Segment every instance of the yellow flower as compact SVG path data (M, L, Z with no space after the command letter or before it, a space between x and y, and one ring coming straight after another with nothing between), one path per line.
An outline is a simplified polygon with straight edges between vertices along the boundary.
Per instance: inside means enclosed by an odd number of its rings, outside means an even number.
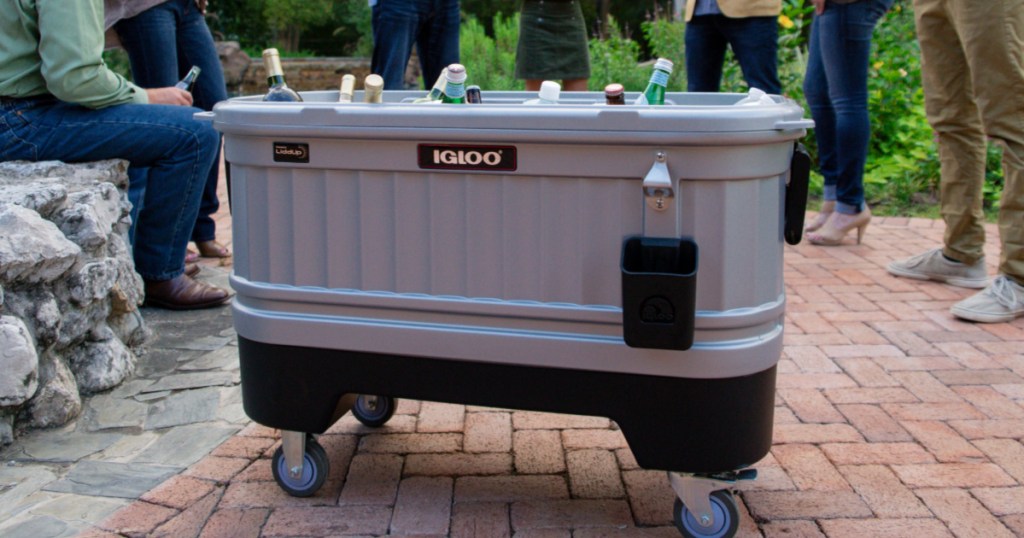
M793 21L789 17L784 14L780 14L778 18L779 25L784 28L789 29L795 26Z
M873 64L873 67L876 71L884 66L884 61L878 61Z
M906 70L902 68L901 68L897 71L900 73L901 77L906 77L908 74Z

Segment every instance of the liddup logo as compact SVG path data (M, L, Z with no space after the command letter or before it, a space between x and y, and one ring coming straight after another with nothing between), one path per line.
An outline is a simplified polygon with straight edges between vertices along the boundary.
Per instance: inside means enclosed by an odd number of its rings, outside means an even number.
M419 144L418 149L418 164L421 169L463 170L486 171L513 171L517 169L516 150L514 146L443 145L429 144Z

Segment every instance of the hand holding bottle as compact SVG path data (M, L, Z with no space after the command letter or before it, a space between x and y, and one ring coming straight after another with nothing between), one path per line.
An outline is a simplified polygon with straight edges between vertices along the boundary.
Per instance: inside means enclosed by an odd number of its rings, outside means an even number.
M145 89L150 104L178 105L183 106L191 106L193 103L192 95L186 91L176 87L166 87L162 88Z

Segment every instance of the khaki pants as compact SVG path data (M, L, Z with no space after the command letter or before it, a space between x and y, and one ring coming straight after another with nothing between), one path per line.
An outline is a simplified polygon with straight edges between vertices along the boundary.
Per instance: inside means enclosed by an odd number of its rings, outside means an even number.
M922 56L922 71L928 120L938 135L941 167L941 212L946 225L944 255L959 261L973 263L982 258L985 238L982 207L987 137L1002 146L1005 181L998 220L1002 248L998 271L1024 284L1024 0L914 0L916 24Z

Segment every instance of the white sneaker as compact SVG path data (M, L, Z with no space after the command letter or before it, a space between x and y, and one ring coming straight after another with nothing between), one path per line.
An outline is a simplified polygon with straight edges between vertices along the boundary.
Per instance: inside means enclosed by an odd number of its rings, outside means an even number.
M952 306L951 313L958 318L985 323L994 323L1007 322L1024 315L1024 286L1018 284L1004 275L997 275L986 289Z
M941 248L937 248L905 260L893 261L887 267L888 272L894 275L922 280L930 280L943 282L956 286L977 289L983 288L988 284L988 280L984 257L971 265L949 260L944 257Z

